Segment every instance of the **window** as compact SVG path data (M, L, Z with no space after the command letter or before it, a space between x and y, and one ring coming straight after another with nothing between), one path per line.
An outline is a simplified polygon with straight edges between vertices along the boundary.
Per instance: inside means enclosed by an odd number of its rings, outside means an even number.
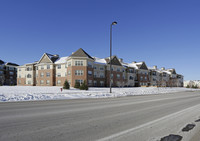
M83 61L75 61L75 66L83 66Z
M47 69L50 69L50 65L47 65Z
M44 73L42 72L40 75L40 77L44 77Z
M123 70L122 68L122 72L125 72L124 68Z
M46 77L50 77L50 73L48 72L46 72Z
M100 73L100 78L104 78L104 73Z
M95 65L94 67L95 71L97 68Z
M3 74L3 71L0 71L0 74Z
M18 78L21 78L21 74L20 75L19 73Z
M155 77L156 73L155 70L154 72L153 70L152 75L154 75Z
M153 81L156 81L155 77L154 79L153 77Z
M71 62L68 62L68 67L71 66Z
M44 80L40 80L40 84L44 84Z
M28 73L27 78L31 78L31 74L29 74Z
M120 79L120 74L117 74L117 79Z
M133 80L133 76L131 76L130 75L129 80Z
M97 72L94 72L94 78L98 77L97 76Z
M67 76L67 72L65 72L65 76Z
M134 73L134 70L133 69L129 69L129 73Z
M125 75L123 75L123 79L126 79Z
M50 84L50 80L46 80L46 84L49 85Z
M19 71L21 71L21 68L19 68Z
M100 67L100 70L104 70L104 67Z
M36 66L36 70L38 70L38 66Z
M91 76L92 75L92 71L88 71L88 75Z
M120 68L117 68L117 72L120 72Z
M18 84L21 84L21 80L20 81L19 79Z
M146 75L144 79L147 80L147 79Z
M69 69L68 74L69 75L71 75L71 71Z
M57 77L61 77L61 74L59 73L57 73Z
M92 82L94 83L94 86L97 86L97 81Z
M78 83L83 84L83 80L75 80L75 82L80 82Z
M104 86L104 81L100 81L100 86Z
M166 73L163 73L163 77L166 77Z
M65 64L65 68L67 68L67 64Z
M61 84L61 80L59 80L58 79L57 84Z
M31 84L31 81L28 81L28 84Z
M14 67L9 67L9 70L14 70Z
M57 67L57 69L61 69L61 64L58 64Z
M27 71L32 71L32 68L31 67L27 67L26 70Z
M75 70L75 75L79 75L79 76L83 75L83 70Z
M92 63L90 62L88 62L88 67L92 68Z
M9 72L10 75L14 75L14 72Z
M45 68L44 67L42 64L41 69L41 70Z
M142 77L141 75L140 80L143 80L143 76Z
M113 74L111 74L111 78L113 78Z
M92 85L92 80L88 80L88 84L91 85Z

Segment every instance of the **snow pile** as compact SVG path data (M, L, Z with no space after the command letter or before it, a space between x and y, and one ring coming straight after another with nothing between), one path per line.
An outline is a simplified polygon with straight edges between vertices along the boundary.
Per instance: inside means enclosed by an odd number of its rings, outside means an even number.
M0 89L0 101L18 101L39 100L44 100L63 99L67 99L88 98L98 98L117 97L121 96L138 95L159 94L169 93L185 91L194 91L194 89L180 88L156 88L152 87L144 88L140 87L124 88L113 88L112 91L114 93L109 94L109 88L91 88L87 91L80 90L72 88L69 90L63 90L61 93L61 87L55 87L57 86L52 87L48 87L30 86L1 86Z

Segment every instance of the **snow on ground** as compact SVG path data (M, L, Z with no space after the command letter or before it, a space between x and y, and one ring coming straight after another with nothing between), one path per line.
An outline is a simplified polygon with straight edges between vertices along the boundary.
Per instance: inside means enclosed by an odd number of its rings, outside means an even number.
M80 90L72 88L69 90L63 90L61 93L61 87L53 86L55 87L49 87L29 86L1 86L0 89L0 102L13 101L19 101L40 100L44 100L63 99L67 99L88 98L96 98L117 97L122 96L137 95L158 94L170 93L174 92L189 91L194 91L194 89L182 88L161 88L149 87L145 88L141 87L123 88L112 88L113 93L109 94L109 88L89 88L89 90L88 91Z

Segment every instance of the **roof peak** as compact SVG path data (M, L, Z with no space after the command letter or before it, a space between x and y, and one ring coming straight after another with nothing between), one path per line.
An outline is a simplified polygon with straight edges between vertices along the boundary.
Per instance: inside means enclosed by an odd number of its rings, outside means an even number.
M78 50L70 55L70 57L86 57L94 60L94 58L93 58L86 52L81 48L78 49Z

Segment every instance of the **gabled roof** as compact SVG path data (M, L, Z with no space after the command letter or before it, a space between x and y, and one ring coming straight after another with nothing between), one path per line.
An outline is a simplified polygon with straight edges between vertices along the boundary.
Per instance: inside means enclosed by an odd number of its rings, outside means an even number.
M147 66L146 66L145 62L136 62L138 63L134 62L136 63L133 62L128 65L137 69L143 69L148 70Z
M19 66L19 65L14 63L8 62L7 61L6 65L15 66Z
M59 59L59 56L57 55L53 55L48 53L44 53L40 60L37 62L40 63L44 56L47 56L50 62L54 63L55 61Z
M167 69L168 72L169 70L172 74L176 74L176 73L175 69Z
M1 60L0 61L0 65L4 64L5 62Z
M70 55L70 57L86 57L91 59L94 60L92 57L81 48L79 49L75 52Z
M50 59L53 63L60 58L59 57L58 55L54 55L46 53L46 54Z
M105 58L105 59L108 65L109 64L110 64L111 61L112 65L115 65L122 66L122 65L117 57L118 56L111 56L111 60L110 57Z

